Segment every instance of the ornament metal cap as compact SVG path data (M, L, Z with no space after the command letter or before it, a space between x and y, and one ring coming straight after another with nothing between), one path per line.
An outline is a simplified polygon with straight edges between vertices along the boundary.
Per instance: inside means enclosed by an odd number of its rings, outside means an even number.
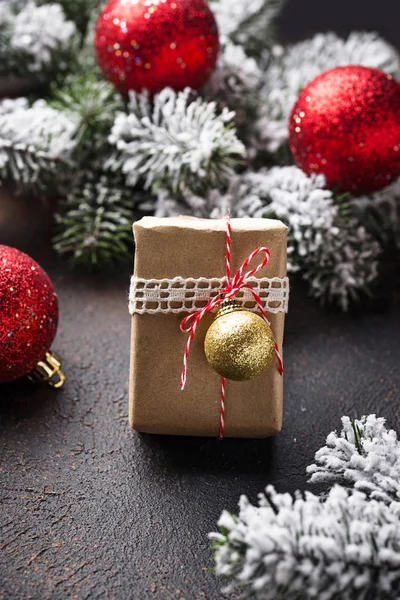
M31 381L36 382L46 383L52 387L57 388L61 388L67 379L61 369L62 364L59 358L53 352L47 352L44 360L38 362L33 372L28 376Z
M216 318L220 317L231 312L237 311L241 311L245 310L242 305L241 303L234 299L227 299L229 300L224 300L220 306L218 308L215 317Z

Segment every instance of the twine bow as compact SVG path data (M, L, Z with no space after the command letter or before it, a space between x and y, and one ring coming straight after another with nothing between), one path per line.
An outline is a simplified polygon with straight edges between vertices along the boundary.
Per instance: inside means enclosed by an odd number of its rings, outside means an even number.
M263 319L268 325L272 329L270 322L263 308L261 298L247 280L266 266L270 258L270 252L268 248L264 247L260 247L254 250L243 262L232 279L231 277L231 225L230 218L226 216L226 285L217 296L210 299L204 307L193 313L187 316L181 321L180 326L181 331L189 334L185 348L183 360L183 365L180 380L180 389L184 389L186 382L188 366L188 358L191 346L199 323L205 314L215 309L226 300L231 299L240 291L247 288L252 294ZM223 440L224 432L225 406L225 393L226 379L221 376L221 397L219 439ZM276 358L278 363L279 373L283 375L283 361L276 341L274 341ZM258 255L262 255L262 260L253 268L247 271L248 266Z

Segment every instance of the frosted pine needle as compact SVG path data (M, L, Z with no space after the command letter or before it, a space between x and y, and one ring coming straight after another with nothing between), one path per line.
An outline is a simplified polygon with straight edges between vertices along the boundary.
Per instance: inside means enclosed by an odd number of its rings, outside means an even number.
M229 177L239 158L245 154L245 147L236 136L235 130L231 123L235 114L225 108L218 115L216 104L197 98L191 101L191 90L188 88L178 94L167 88L154 97L153 105L145 93L138 95L130 94L130 109L128 114L122 113L117 116L109 139L110 143L116 147L117 153L107 164L113 169L121 168L126 177L127 184L133 186L143 179L145 188L162 185L174 190L182 189L186 185L197 187L202 183L208 185L223 184Z
M22 187L39 185L44 176L50 186L49 180L57 181L57 170L62 162L66 160L75 146L75 137L78 126L78 119L72 114L56 110L48 106L44 100L38 100L30 107L26 99L21 98L14 100L5 100L0 103L0 176Z
M240 590L245 598L249 596L258 600L380 600L397 600L400 590L400 530L398 516L387 506L375 500L370 500L360 492L352 493L338 486L332 489L324 502L317 496L307 492L303 497L299 492L294 499L289 494L279 494L270 485L264 494L260 494L258 506L254 506L243 496L240 501L238 518L224 511L218 523L220 531L210 535L215 551L216 573L230 582L224 591Z
M307 468L311 483L323 483L330 484L339 483L364 492L374 499L381 500L388 504L394 501L400 505L400 442L395 431L385 428L385 419L370 415L353 421L346 417L342 417L342 429L339 434L332 432L328 435L325 446L318 450L315 456L315 463Z
M253 506L244 495L240 500L238 516L223 512L219 521L219 532L210 534L215 554L216 573L228 583L225 591L239 590L244 598L251 597L257 600L379 600L398 600L400 592L400 443L395 432L386 428L384 419L369 415L358 420L342 419L342 430L339 435L333 432L328 436L326 445L315 454L316 463L307 468L312 482L333 486L322 498L311 493L290 495L277 493L271 485L259 497L258 506Z

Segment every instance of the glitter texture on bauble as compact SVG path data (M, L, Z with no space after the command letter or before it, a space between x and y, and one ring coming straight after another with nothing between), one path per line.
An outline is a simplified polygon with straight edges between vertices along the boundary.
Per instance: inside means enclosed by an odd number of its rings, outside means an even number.
M198 90L207 80L216 62L219 47L217 26L213 15L205 0L110 0L101 13L96 24L95 47L99 64L106 78L112 82L120 92L148 90L152 93L158 92L165 87L170 87L177 91L190 87Z
M372 192L380 189L397 179L400 174L400 84L389 75L376 69L359 66L346 66L332 69L319 75L303 89L293 110L289 122L289 133L290 145L296 164L307 174L317 173L325 176L328 188L342 192L350 192L355 195Z
M44 359L54 339L57 330L58 318L58 303L54 288L48 276L40 266L27 255L16 249L0 244L0 309L1 313L0 326L0 384L11 382L29 374L36 366L38 362Z
M204 347L207 360L211 367L221 376L234 381L246 381L257 377L271 364L275 351L275 343L273 334L267 323L257 314L244 309L236 300L227 300L221 304L216 314L216 318L206 333Z

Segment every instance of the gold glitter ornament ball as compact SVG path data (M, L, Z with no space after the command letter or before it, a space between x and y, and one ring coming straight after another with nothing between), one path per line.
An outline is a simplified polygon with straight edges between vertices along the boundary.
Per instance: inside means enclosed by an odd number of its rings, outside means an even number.
M219 308L214 321L206 333L204 346L206 357L211 367L221 376L234 381L244 381L252 379L261 374L269 365L273 358L275 349L272 331L265 321L258 315L245 309L236 300L226 300Z

